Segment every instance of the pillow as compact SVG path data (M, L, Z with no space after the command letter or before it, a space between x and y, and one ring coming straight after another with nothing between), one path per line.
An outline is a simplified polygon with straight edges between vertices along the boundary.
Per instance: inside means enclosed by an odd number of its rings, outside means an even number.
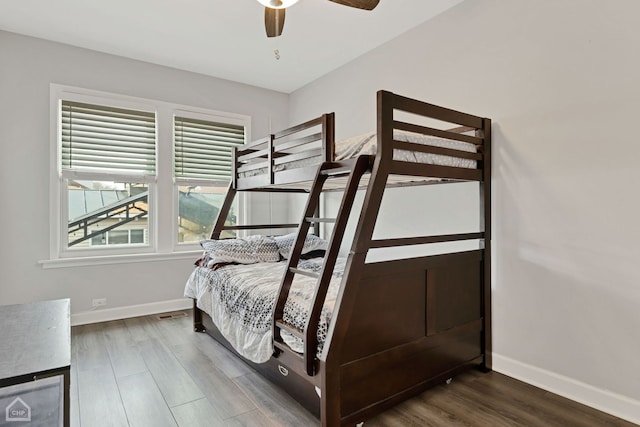
M208 264L227 263L234 263L249 264L261 262L276 262L280 260L280 255L277 244L272 237L262 236L251 236L247 238L228 239L220 240L204 240L200 242L205 252L209 257Z
M317 249L319 250L314 250L301 255L300 258L302 260L310 260L316 258L324 258L326 254L326 250L321 250Z
M277 236L274 238L279 250L280 255L285 258L288 259L296 239L297 233L291 233L283 236ZM319 237L309 233L306 237L302 250L302 255L306 254L312 251L321 250L326 250L328 245L327 241Z

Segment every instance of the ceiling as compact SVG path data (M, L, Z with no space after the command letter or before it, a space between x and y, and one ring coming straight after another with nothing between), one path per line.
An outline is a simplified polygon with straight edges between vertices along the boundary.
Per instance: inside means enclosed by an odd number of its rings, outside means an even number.
M289 93L446 10L463 0L381 0L379 6L370 12L339 5L326 0L302 0L287 10L284 32L281 37L270 39L266 37L264 27L264 7L254 0L1 0L0 5L0 29L213 76ZM281 59L276 59L276 49Z

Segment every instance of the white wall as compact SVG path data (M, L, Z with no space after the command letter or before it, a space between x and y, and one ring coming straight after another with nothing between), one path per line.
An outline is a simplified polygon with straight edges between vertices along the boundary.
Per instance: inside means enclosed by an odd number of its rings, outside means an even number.
M384 89L493 119L494 168L493 173L494 196L493 345L495 368L640 423L640 372L637 368L640 351L640 255L639 142L634 128L640 112L640 33L637 26L640 4L637 0L598 1L594 0L469 0L290 95L290 118L293 123L327 111L335 111L338 139L375 129L375 91ZM434 204L448 201L443 193L430 198L425 191L417 197L397 197L393 205L394 212L413 211L429 212ZM453 192L449 200L476 193L469 187Z
M509 0L468 0L453 9L290 95L286 95L181 71L7 33L0 33L0 188L3 241L0 257L0 303L7 304L71 296L73 313L87 310L93 297L107 297L114 308L179 298L191 263L180 261L44 270L36 262L48 258L49 86L52 82L251 115L253 136L267 134L269 117L275 130L331 110L337 112L337 136L345 137L375 128L375 91L381 88L494 119L494 280L493 287L495 367L534 382L639 422L640 374L636 368L640 345L640 271L635 264L640 258L640 240L638 188L640 147L634 129L639 112L640 36L636 23L640 5L636 0ZM432 197L424 187L418 197L404 195L408 188L392 194L395 211L432 213L435 203L450 206L431 216L437 224L451 209L475 211L475 201L463 206L476 189L463 185ZM452 220L463 225L476 221L471 217ZM395 221L383 220L387 228Z
M270 119L273 130L284 128L288 123L288 95L232 82L9 33L0 31L0 145L2 152L0 159L1 219L3 240L0 259L0 304L20 303L48 299L71 297L72 313L81 313L91 308L91 298L104 297L108 299L107 309L165 301L181 298L185 281L193 267L191 259L71 268L43 269L37 262L49 258L49 171L50 165L49 84L56 83L252 116L252 135L256 137L268 134ZM253 204L255 217L269 210L264 197L262 202Z

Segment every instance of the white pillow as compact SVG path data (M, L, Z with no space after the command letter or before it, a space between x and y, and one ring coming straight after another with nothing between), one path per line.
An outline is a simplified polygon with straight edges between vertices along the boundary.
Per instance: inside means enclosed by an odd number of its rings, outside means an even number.
M251 236L247 238L228 239L220 240L204 240L200 242L205 252L209 257L208 264L225 263L234 263L249 264L263 262L276 262L280 260L280 256L279 249L275 241L272 237L262 236Z

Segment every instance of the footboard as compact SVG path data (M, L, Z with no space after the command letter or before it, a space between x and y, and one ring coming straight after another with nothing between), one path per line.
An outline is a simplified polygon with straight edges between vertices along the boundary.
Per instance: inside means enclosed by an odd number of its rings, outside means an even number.
M345 330L334 334L331 352L339 352L338 361L331 356L327 368L326 388L332 389L332 383L339 380L339 398L329 397L325 410L328 418L335 419L329 425L358 422L470 367L483 364L483 250L365 264L354 294L343 298L353 298L348 324ZM337 366L336 376L330 376L334 362Z

